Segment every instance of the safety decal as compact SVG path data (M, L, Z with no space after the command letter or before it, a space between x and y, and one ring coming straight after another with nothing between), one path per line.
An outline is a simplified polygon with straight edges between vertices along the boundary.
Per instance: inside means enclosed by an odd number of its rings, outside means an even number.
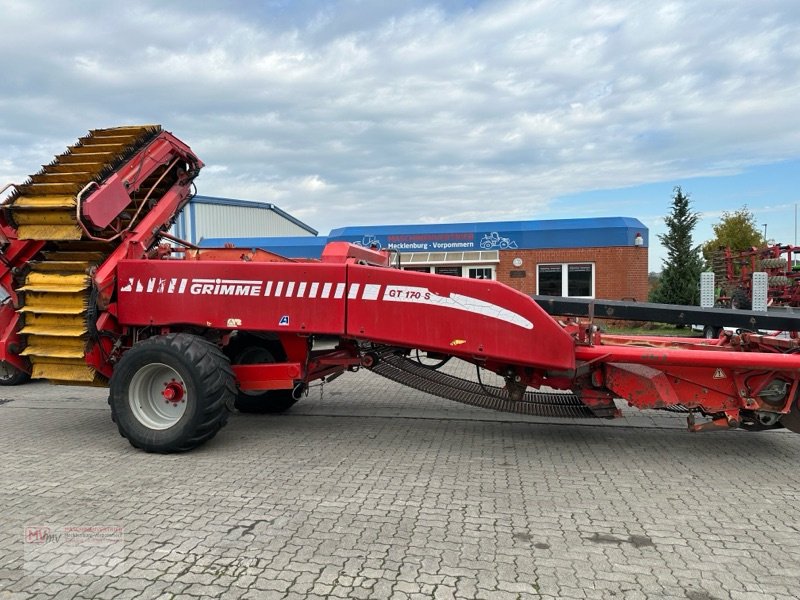
M714 379L724 379L727 377L725 373L722 368L717 368L714 373L713 376Z

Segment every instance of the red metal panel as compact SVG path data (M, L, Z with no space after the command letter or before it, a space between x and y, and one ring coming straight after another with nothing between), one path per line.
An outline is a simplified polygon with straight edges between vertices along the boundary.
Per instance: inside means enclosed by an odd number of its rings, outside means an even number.
M117 218L122 210L132 202L120 174L113 174L93 193L83 202L82 209L83 216L98 228L104 228Z
M390 256L388 251L380 251L376 249L367 248L346 242L329 242L324 248L321 255L321 261L326 263L347 262L353 262L358 261L362 264L367 264L383 266L390 266Z
M296 333L343 334L345 327L345 266L314 263L280 263L166 260L120 260L117 281L119 323L126 325L167 325L192 324L226 330L236 329Z
M721 370L701 367L674 367L661 370L646 365L625 363L612 363L605 366L607 387L626 400L632 406L642 409L649 409L680 405L692 408L697 407L713 412L736 408L742 404L732 375ZM718 371L721 375L714 378Z
M301 378L301 365L297 363L280 363L276 364L235 365L231 366L235 374L238 385L241 390L293 389L295 380Z
M348 311L347 332L352 337L466 357L562 370L574 368L574 340L529 297L498 282L354 265L348 265Z
M18 331L19 315L10 303L11 302L7 302L0 305L0 359L11 364L18 369L23 371L30 372L30 365L25 357L18 355L23 346Z

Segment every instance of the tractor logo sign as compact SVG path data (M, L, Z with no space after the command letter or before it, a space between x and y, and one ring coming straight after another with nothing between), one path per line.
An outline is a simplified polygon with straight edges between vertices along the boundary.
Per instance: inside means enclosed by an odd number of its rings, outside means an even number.
M501 249L515 249L518 247L515 241L508 237L501 237L497 231L484 235L480 242L480 249L487 249L497 248Z
M290 319L288 315L284 315L280 317L278 324L280 326L289 326L290 322Z
M376 236L372 235L364 235L361 241L356 241L352 243L355 245L360 246L377 250L380 250L382 247L380 240Z

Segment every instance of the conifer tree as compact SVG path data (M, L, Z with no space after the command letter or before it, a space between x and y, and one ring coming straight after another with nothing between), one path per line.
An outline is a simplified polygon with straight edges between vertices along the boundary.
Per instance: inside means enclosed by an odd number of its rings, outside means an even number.
M668 232L657 236L668 252L664 262L659 284L651 293L651 301L659 303L686 305L697 305L699 300L699 279L703 264L699 247L693 244L692 233L699 220L699 214L692 211L689 195L684 194L680 186L673 188L672 208L671 213L664 218Z

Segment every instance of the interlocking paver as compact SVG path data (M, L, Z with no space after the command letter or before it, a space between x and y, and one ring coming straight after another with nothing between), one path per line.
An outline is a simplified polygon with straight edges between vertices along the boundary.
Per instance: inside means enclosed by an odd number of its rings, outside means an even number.
M796 467L800 436L782 432L687 434L678 415L627 411L620 422L553 421L484 411L427 396L366 373L354 373L315 390L286 416L235 416L213 442L180 457L148 455L131 449L110 424L104 390L54 387L38 383L1 390L16 401L0 406L0 598L223 598L466 598L651 599L795 598L800 552L800 476ZM112 547L42 546L25 542L25 527L121 526L122 540Z

